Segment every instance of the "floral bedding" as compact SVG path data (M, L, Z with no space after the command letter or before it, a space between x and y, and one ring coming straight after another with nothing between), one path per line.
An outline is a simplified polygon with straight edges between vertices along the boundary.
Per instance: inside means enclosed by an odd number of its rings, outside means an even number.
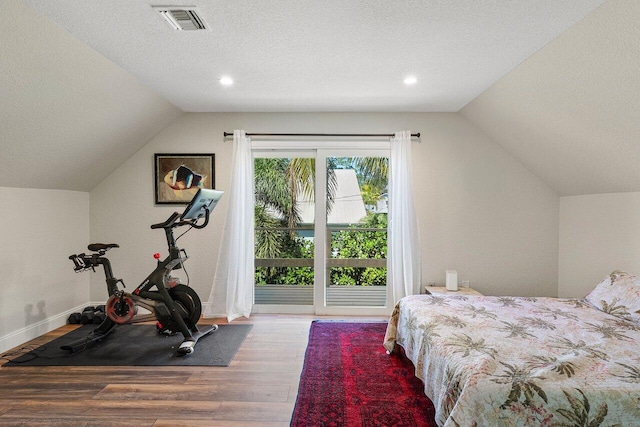
M610 314L593 306L584 299L416 295L404 298L397 304L389 322L384 344L390 352L399 344L416 367L416 374L424 383L425 392L435 405L438 426L640 426L640 324L628 319Z

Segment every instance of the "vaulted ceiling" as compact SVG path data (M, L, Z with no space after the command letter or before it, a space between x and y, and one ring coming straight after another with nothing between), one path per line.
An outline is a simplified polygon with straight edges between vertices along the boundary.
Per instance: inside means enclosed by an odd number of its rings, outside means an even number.
M167 124L181 114L181 110L141 83L133 76L18 0L4 1L0 20L0 139L2 146L0 157L0 186L89 191L143 146Z
M275 0L265 1L243 0L224 1L196 0L173 3L193 6L210 29L201 31L175 31L163 21L152 5L163 4L156 0L25 0L28 4L181 109L188 112L275 111L383 111L457 111L530 56L601 4L604 0L520 0L498 1L456 0L357 0ZM222 87L218 80L226 75L234 79L233 87ZM407 88L402 81L408 75L414 75L419 82Z
M462 109L461 113L481 128L532 172L561 196L640 191L640 0L610 0L531 57Z
M211 30L174 32L151 6L164 3L153 0L6 0L0 19L0 106L2 151L0 175L5 186L90 190L184 111L318 111L405 112L460 111L560 195L640 190L640 175L633 170L633 161L640 158L640 130L636 117L640 116L639 38L640 6L636 0L519 0L494 2L421 0L344 2L337 0L318 2L279 0L270 2L190 0ZM234 78L233 86L223 87L218 80L226 74ZM408 87L401 82L408 74L417 77L417 83Z

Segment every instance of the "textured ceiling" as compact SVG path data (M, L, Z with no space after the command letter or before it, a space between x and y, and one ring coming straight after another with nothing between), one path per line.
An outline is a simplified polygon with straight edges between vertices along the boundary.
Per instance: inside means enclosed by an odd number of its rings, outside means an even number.
M533 173L561 196L640 191L640 41L640 0L616 0L607 2L525 62L460 111L482 129Z
M27 4L47 16L75 37L130 73L141 82L184 111L201 112L232 111L457 111L522 62L598 6L604 0L513 0L491 1L463 0L373 0L343 1L274 0L268 1L236 0L229 1L193 0L171 4L195 5L212 31L178 32L171 29L150 6L169 2L144 0L26 0ZM222 87L217 80L224 75L230 75L236 82L232 87ZM405 86L402 81L410 73L418 78L417 85Z

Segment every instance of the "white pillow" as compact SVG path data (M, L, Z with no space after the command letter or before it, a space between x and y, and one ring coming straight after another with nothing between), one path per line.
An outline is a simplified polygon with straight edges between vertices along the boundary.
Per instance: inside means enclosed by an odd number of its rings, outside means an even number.
M586 296L586 300L597 308L607 313L629 320L640 323L640 278L625 272L616 270L606 277Z

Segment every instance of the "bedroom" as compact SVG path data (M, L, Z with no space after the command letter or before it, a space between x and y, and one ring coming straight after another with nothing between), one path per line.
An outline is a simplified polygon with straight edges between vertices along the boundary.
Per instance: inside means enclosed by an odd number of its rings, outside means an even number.
M624 41L637 39L638 4L632 1L589 2L593 11L563 31L496 81L456 111L394 111L372 108L243 111L234 107L213 112L182 110L94 50L21 1L9 1L2 19L2 118L2 182L4 237L2 268L6 283L0 290L0 346L4 351L63 324L68 312L105 297L100 278L72 274L66 257L93 240L114 240L128 249L114 258L122 278L139 278L135 265L145 263L161 242L147 227L156 217L165 218L172 208L153 206L152 155L163 152L215 152L217 187L228 188L231 145L223 140L222 132L237 129L268 132L385 133L401 130L421 131L421 142L414 142L414 178L422 187L415 197L422 245L423 282L443 283L445 270L453 268L473 287L488 295L583 296L612 269L640 272L638 212L640 207L640 177L632 161L640 157L637 149L640 84L636 69L640 55L637 44ZM192 266L190 273L200 295L208 295L218 254L226 205L222 202L205 239L191 238L191 252L212 261Z

